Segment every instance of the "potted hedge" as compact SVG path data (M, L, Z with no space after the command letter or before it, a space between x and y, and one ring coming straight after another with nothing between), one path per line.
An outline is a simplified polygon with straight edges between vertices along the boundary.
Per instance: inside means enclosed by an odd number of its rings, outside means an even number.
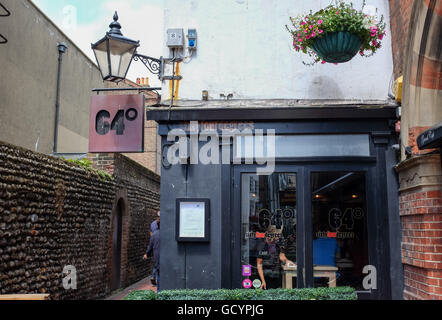
M163 301L167 300L178 301L198 300L203 301L233 301L237 300L248 301L291 300L357 300L358 298L355 289L348 287L342 287L330 288L325 288L289 289L255 290L243 290L245 289L231 290L224 289L218 290L182 290L160 291L158 294L153 291L134 291L124 298L124 300L150 300Z
M386 33L386 26L383 15L378 19L377 15L371 15L365 12L365 0L361 10L356 10L351 2L349 5L342 0L337 0L335 3L314 13L305 14L290 18L293 28L286 27L291 34L293 39L293 46L296 51L306 54L313 58L313 63L303 63L307 65L312 65L319 62L324 63L333 63L335 64L348 62L356 56L359 52L361 56L369 57L376 53L382 46L381 43Z

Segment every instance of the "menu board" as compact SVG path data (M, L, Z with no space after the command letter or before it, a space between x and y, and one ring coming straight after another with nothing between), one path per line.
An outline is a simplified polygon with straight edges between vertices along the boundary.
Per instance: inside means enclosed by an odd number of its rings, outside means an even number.
M180 237L185 238L204 238L205 234L205 206L204 202L182 202L180 205L180 229L179 233Z
M177 241L209 241L209 204L208 200L204 200L178 199L177 202Z

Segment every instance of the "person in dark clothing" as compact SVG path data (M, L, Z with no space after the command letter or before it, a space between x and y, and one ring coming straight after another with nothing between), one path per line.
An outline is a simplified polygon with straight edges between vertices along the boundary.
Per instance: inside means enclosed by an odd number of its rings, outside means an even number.
M157 217L152 223L150 229L150 237L152 237L152 235L155 231L159 229L158 223L159 225L160 221L160 211L157 212ZM151 278L153 282L152 282L153 284L156 280L156 275L157 271L155 266L152 270L152 273Z
M295 265L295 263L288 259L285 254L285 248L281 240L281 234L274 226L270 226L267 233L268 237L262 242L261 247L258 253L257 264L258 273L262 284L260 289L277 289L282 287L282 268L281 264Z
M144 257L145 260L151 255L153 254L154 264L155 275L152 279L152 284L155 285L159 285L160 277L160 221L156 224L158 225L158 229L153 232L149 242L149 244L146 250Z

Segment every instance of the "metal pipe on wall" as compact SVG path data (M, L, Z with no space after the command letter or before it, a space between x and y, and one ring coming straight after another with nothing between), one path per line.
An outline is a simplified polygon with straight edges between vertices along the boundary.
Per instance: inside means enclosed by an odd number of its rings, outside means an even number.
M62 42L57 45L59 53L58 60L57 86L56 93L56 109L55 118L54 139L54 143L53 152L54 154L58 152L58 126L59 122L60 102L60 93L61 81L62 61L62 57L65 52L66 52L67 48L66 44Z

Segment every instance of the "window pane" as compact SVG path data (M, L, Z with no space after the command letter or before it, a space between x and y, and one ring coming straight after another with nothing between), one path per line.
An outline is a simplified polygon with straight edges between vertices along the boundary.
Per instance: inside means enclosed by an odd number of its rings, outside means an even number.
M96 57L97 62L102 73L103 78L109 76L110 74L109 66L109 62L107 52L107 41L104 41L98 45L94 50Z
M329 172L325 173L312 173L312 194L313 250L314 278L315 287L322 286L350 286L363 291L362 284L364 276L362 272L365 266L369 265L366 200L366 186L364 174L355 172Z
M111 50L110 54L112 75L117 76L123 78L126 74L134 52L136 48L134 46L120 41L110 40L111 46Z
M275 136L275 152L276 158L316 157L329 157L352 156L357 156L366 157L370 156L370 144L369 136L364 134L354 135L347 135L302 135L280 136ZM259 141L263 144L262 148L265 156L268 156L268 140L265 136L263 140L252 136L239 136L236 140L236 157L243 159L253 159L253 157L261 157L261 155L257 155L257 144Z
M297 214L296 207L296 195L297 189L296 174L292 173L285 174L274 174L270 176L260 176L249 174L242 175L241 203L242 219L242 239L241 254L243 269L243 280L248 279L257 283L266 283L266 289L296 286L296 218ZM282 277L285 273L288 277ZM250 273L244 271L250 270Z
M369 143L369 135L297 135L293 136L276 136L276 154L277 158L292 157L309 157L313 156L320 157L345 156L370 156Z

